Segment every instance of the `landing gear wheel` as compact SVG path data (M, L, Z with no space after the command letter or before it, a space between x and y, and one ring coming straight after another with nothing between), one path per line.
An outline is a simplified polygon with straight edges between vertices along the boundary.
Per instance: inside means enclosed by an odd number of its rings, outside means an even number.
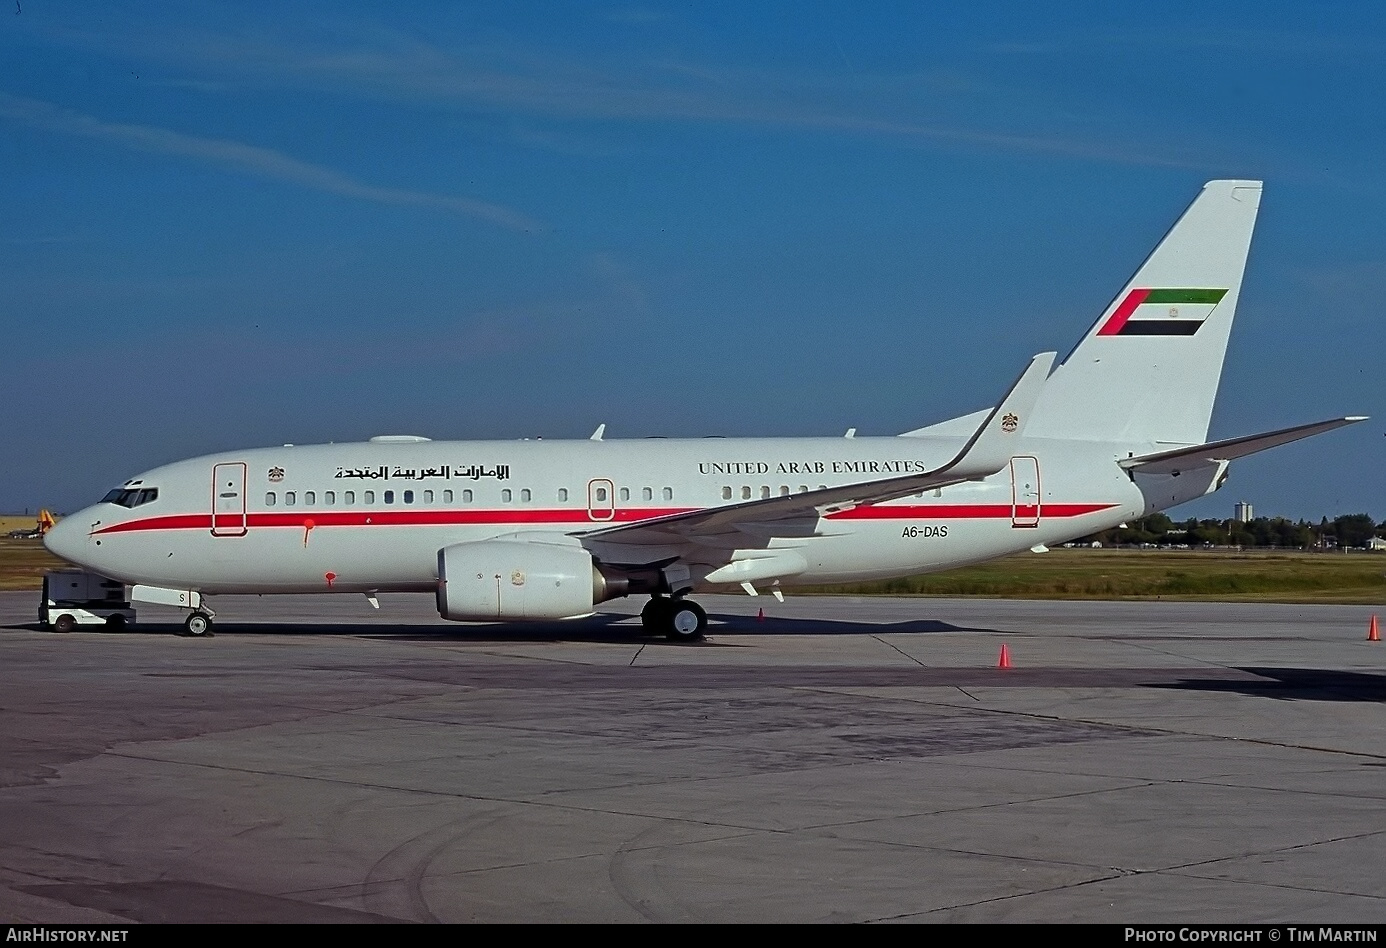
M104 625L105 631L110 632L124 632L127 628L128 623L126 617L120 614L112 614L106 618Z
M702 640L707 626L707 617L705 612L697 603L686 600L670 602L666 628L666 634L670 640L677 642L692 642Z
M70 614L64 614L60 615L53 620L52 627L55 632L62 633L70 633L76 628L76 619Z
M185 621L184 626L187 635L194 637L211 637L212 618L207 613L196 611L190 614Z
M643 629L647 632L653 634L663 634L668 628L672 604L671 600L660 596L654 596L645 604L640 616Z

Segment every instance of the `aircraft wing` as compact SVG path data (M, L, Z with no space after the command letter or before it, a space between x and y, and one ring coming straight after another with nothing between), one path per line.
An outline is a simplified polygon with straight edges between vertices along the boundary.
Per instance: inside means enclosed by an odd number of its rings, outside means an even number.
M1169 474L1235 459L1365 420L1366 416L1350 416L1253 435L1119 460L1120 466L1132 473Z
M677 514L585 532L581 535L612 542L639 544L679 543L745 529L781 521L810 519L815 522L822 515L894 499L995 474L1011 463L1011 446L1022 433L1054 361L1056 352L1038 353L957 454L944 465L928 472L839 486Z

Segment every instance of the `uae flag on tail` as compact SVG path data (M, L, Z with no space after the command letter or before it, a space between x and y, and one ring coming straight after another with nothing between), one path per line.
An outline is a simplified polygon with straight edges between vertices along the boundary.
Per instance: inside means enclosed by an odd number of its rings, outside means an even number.
M1136 288L1129 291L1098 331L1097 335L1187 336L1195 334L1228 291L1224 289L1190 288Z

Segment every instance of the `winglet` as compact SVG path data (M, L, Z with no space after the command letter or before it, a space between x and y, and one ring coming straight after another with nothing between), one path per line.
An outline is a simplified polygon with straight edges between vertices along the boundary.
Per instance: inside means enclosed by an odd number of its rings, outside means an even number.
M998 472L1011 461L1013 444L1023 432L1054 362L1056 352L1045 352L1036 355L1010 388L1002 400L990 413L954 459L933 473L946 474L961 479L982 478Z

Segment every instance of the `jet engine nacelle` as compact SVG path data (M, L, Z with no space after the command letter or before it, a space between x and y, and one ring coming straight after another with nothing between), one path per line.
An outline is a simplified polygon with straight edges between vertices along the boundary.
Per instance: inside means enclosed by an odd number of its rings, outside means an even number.
M580 546L521 540L488 540L451 545L438 551L437 606L444 619L467 621L570 618L591 613L595 603L610 598L613 592L595 565L591 553Z

